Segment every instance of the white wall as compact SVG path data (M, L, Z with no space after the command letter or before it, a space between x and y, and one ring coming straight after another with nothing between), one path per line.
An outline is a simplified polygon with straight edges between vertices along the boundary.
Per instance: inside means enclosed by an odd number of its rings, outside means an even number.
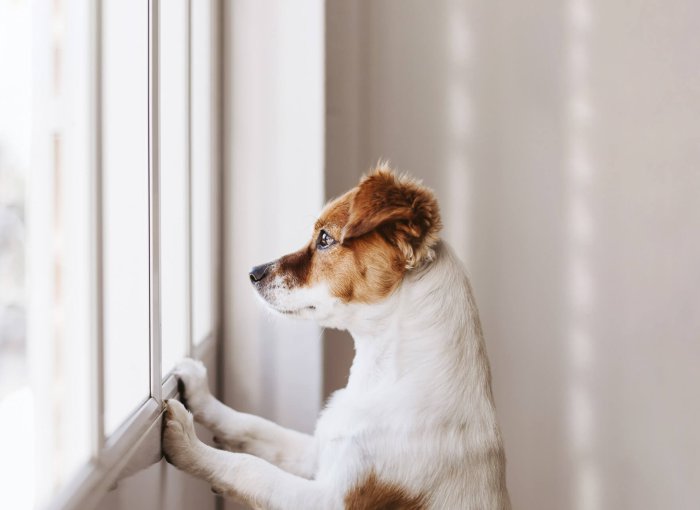
M227 103L224 142L227 152L225 216L225 270L226 288L224 316L226 334L224 388L225 401L241 410L259 414L300 430L312 431L321 402L321 357L320 330L315 324L278 319L266 312L255 296L248 277L249 268L299 249L308 239L315 219L323 204L324 54L323 1L307 0L302 2L241 0L227 3L226 79Z
M421 177L438 192L443 209L446 238L456 246L472 272L493 368L496 399L508 456L508 480L515 509L659 509L700 507L700 269L700 43L700 4L692 0L624 2L620 0L522 1L455 0L451 1L387 0L380 2L331 0L327 6L327 191L335 195L380 157L387 157L401 169ZM326 373L335 380L326 390L342 382L347 350L330 343L325 353Z

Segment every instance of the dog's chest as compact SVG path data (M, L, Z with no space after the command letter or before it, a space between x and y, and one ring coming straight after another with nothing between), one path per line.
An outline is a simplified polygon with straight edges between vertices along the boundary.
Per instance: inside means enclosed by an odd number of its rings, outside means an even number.
M353 396L347 389L343 389L334 393L320 417L316 426L316 437L323 443L336 442L343 438L348 438L362 433L372 421L372 416L368 416L365 408L360 401Z
M356 438L368 433L379 427L386 427L393 419L387 405L386 399L378 395L358 394L347 388L333 394L317 423L315 436L324 444Z
M318 477L322 477L339 469L347 473L351 473L375 462L378 451L375 442L386 428L386 417L382 406L374 406L369 402L353 395L349 390L345 389L335 393L317 423L315 435L318 441L319 449L319 470Z
M385 434L390 430L402 429L406 423L413 421L385 395L376 392L369 394L365 393L357 394L348 388L339 391L334 394L318 420L315 435L322 450L333 450L337 453L348 454L347 450L356 448L363 449L376 438Z

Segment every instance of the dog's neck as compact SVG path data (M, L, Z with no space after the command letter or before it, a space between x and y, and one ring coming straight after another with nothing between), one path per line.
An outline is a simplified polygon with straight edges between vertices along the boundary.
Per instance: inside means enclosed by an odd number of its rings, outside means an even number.
M354 339L356 352L347 389L361 392L370 391L381 382L391 387L408 386L412 392L423 391L429 399L436 386L455 385L457 394L469 393L471 400L476 393L491 403L490 372L485 352L478 314L468 279L462 265L448 246L441 242L437 247L435 260L423 268L407 274L399 288L382 304L363 307L354 317L349 330Z

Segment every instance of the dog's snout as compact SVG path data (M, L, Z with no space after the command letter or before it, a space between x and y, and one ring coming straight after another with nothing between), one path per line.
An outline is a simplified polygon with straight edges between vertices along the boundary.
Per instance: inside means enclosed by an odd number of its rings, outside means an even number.
M252 283L256 283L264 279L270 269L271 263L259 265L252 268L249 273L249 277Z

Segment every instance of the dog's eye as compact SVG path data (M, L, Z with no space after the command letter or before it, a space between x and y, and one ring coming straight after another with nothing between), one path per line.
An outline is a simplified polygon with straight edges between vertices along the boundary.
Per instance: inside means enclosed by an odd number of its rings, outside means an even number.
M317 242L317 249L324 249L329 247L335 243L335 241L325 230L321 230Z

